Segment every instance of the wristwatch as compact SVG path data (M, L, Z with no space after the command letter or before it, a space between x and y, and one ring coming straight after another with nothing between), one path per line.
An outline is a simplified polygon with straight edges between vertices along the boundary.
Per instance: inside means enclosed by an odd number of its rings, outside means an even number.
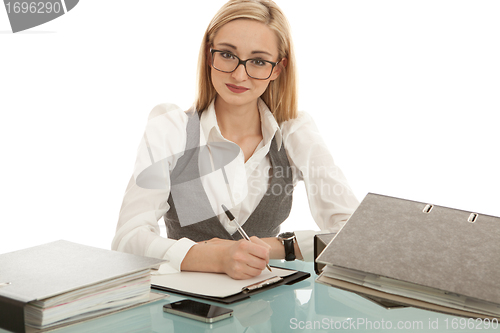
M295 239L296 239L294 232L285 232L278 235L278 239L281 241L284 246L285 252L285 260L288 261L294 261L296 258L294 248Z

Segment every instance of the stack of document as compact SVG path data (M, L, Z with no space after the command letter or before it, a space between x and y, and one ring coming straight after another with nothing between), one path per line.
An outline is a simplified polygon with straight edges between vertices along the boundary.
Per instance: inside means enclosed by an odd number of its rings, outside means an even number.
M156 299L150 295L151 268L162 264L163 260L138 256L86 246L65 241L59 241L0 255L0 277L2 285L0 289L0 327L16 332L24 332L26 326L42 329L63 325L110 313Z
M30 302L25 306L25 319L27 325L40 329L94 316L96 313L103 314L116 311L148 300L150 289L150 269L116 279L110 280L70 292L44 299Z
M378 195L369 193L346 224L317 258L317 262L326 265L317 280L322 283L358 293L371 299L377 298L404 305L417 307L455 315L478 318L500 318L500 266L496 264L500 255L498 240L500 236L500 218L484 215L418 202Z

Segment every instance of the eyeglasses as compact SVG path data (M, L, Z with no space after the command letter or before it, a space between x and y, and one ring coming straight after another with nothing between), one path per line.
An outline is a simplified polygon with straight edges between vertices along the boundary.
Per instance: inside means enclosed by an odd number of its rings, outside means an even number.
M242 60L238 57L230 52L211 49L210 51L212 55L212 67L220 72L230 73L236 70L242 63L248 76L255 79L264 80L270 77L275 66L282 60L275 62L259 59L252 59Z

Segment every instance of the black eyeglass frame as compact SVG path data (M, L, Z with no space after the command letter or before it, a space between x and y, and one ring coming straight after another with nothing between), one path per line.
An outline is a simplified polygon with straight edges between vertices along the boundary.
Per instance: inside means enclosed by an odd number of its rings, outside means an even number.
M261 80L267 80L272 74L275 67L276 66L281 62L281 60L274 62L266 60L256 58L252 58L244 60L241 60L239 57L228 51L224 51L213 49L211 48L210 50L212 57L211 63L213 68L221 72L227 73L231 73L235 71L242 63L244 67L246 74L250 77L254 79ZM246 65L247 61L251 61L249 60L256 60L269 63L273 66L272 67L269 76L265 78L257 78L252 76L248 73ZM214 64L214 53L216 53L217 52L222 53L226 53L230 54L236 58L237 60L238 58L238 63L236 67L231 71L224 71L215 67Z

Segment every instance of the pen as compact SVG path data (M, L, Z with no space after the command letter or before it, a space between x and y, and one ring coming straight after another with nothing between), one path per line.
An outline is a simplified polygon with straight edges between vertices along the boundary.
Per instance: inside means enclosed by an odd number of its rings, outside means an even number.
M5 285L9 285L12 283L10 282L6 282L4 283L0 283L0 287L7 286Z
M236 219L232 214L227 208L226 206L222 204L222 208L223 208L228 218L237 226L237 230L238 230L240 234L245 240L250 241L250 239L246 233L243 229L239 224ZM270 271L272 271L269 265L267 263L266 265L267 269Z

